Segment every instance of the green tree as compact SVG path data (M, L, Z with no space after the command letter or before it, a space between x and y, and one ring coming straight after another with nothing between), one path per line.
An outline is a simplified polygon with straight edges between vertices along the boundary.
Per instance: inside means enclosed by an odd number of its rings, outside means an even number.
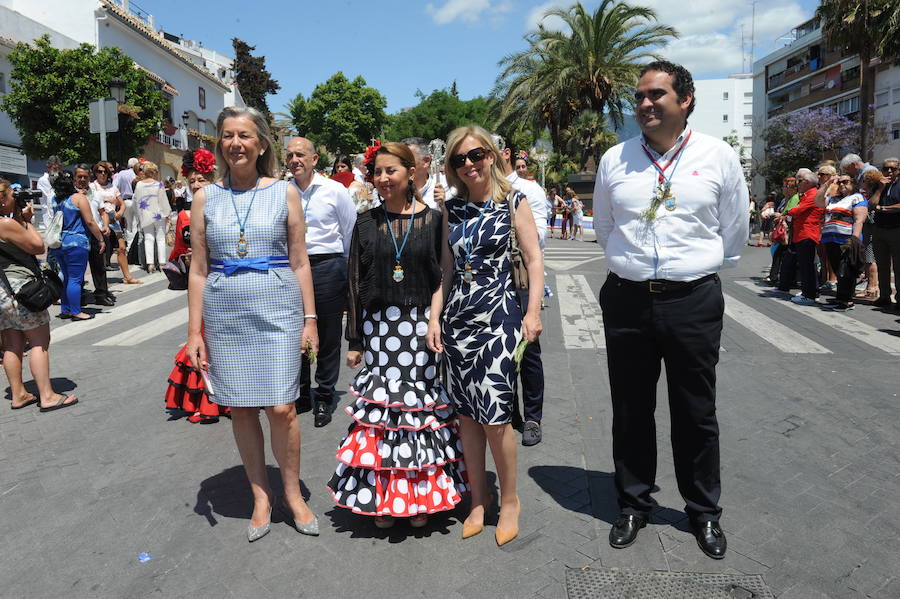
M484 126L487 124L488 101L480 96L467 101L460 100L451 87L451 90L434 90L427 97L420 91L416 93L420 101L416 106L390 116L385 127L385 138L389 140L399 140L409 137L421 137L429 140L438 138L443 139L456 127L473 123Z
M21 42L7 55L12 66L10 92L4 96L0 108L9 114L22 139L22 148L26 154L41 157L57 154L65 163L94 162L100 159L99 135L89 133L89 100L109 96L109 81L117 76L125 82L125 104L120 107L122 128L119 133L110 135L111 145L116 135L121 135L122 151L131 156L138 154L148 139L160 130L162 113L167 103L163 95L145 73L136 67L133 60L114 47L105 47L98 51L87 43L76 48L63 50L52 47L48 36L35 39L34 46Z
M264 113L271 122L271 116L266 98L268 94L273 94L281 89L279 83L272 78L271 74L266 68L265 56L254 56L250 53L255 50L255 46L251 46L242 40L235 37L232 41L235 56L233 67L236 82L241 95L246 105L257 109Z
M317 85L308 100L300 93L287 105L295 127L299 134L327 147L330 151L359 152L365 149L371 138L380 136L386 119L385 111L386 101L383 95L376 89L368 86L364 78L359 76L350 82L340 70L323 83Z
M501 70L491 95L499 100L495 114L497 125L502 128L514 122L526 122L536 129L548 128L554 147L560 147L561 134L584 109L608 115L614 124L621 125L631 101L631 95L642 63L657 56L651 49L663 46L679 34L673 27L655 24L657 14L650 8L629 5L617 0L604 0L592 15L579 2L566 9L553 9L546 12L544 17L558 17L565 25L562 31L548 30L542 25L524 36L529 46L526 50L508 55L499 62Z
M870 148L869 137L870 126L868 114L873 96L874 69L870 64L872 58L879 57L884 61L900 59L900 11L897 0L822 0L815 14L820 20L825 40L834 47L858 54L860 59L860 110L859 147L863 149L864 158L868 158L866 149Z

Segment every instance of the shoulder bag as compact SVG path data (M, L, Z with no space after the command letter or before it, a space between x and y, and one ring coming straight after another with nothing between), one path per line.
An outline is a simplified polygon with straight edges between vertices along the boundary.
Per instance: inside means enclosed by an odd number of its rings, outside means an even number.
M514 191L507 196L507 201L509 205L510 220L509 249L511 264L512 277L514 286L517 291L527 291L529 288L529 278L527 269L518 242L516 226L515 227L516 200L523 196Z
M61 209L54 210L49 223L42 235L45 243L48 249L56 249L60 247L61 243L61 238L63 223L63 213Z
M18 292L14 292L4 270L0 268L0 276L17 302L31 312L41 312L60 299L63 291L63 283L57 270L48 263L39 263L36 258L32 257L31 264L23 264L12 255L0 248L0 252L10 258L14 263L29 269L32 273L32 277L20 288Z

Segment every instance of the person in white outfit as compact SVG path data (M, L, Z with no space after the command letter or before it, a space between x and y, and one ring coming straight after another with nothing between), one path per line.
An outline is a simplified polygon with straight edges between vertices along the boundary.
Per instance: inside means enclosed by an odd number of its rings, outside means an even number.
M159 170L156 164L148 161L143 163L143 171L144 177L135 187L133 199L137 214L138 225L142 231L148 272L154 272L158 266L165 265L167 250L165 241L166 223L166 216L170 213L170 208L163 184L159 180Z

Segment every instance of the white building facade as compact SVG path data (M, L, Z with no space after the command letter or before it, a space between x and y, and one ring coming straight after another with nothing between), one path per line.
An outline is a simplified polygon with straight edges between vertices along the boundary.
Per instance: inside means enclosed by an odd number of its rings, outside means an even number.
M166 96L169 105L161 117L161 131L148 141L143 150L143 156L159 164L161 177L178 176L184 149L208 145L215 134L215 120L225 105L244 105L235 87L231 58L204 48L199 43L181 39L157 30L153 16L134 11L125 0L0 0L0 35L18 41L30 42L42 33L34 27L23 29L20 24L37 23L44 32L50 31L55 46L72 47L79 43L87 43L98 47L117 47L140 67ZM4 132L1 118L0 132ZM57 44L57 37L64 42Z
M721 79L694 80L696 102L694 111L689 118L690 127L703 133L722 139L735 136L743 149L745 169L749 172L749 168L753 137L753 87L751 74L737 74Z
M896 158L900 156L900 66L889 63L879 65L876 69L874 87L875 133L875 144L873 150L875 164L879 166L884 159L890 157Z

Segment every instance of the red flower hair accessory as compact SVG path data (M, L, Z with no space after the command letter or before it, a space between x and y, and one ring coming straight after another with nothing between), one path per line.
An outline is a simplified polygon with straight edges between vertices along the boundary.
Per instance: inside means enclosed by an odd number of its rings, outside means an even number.
M213 154L204 148L201 148L193 152L189 151L184 153L181 171L182 176L187 177L192 170L205 175L212 173L215 167L215 158Z
M376 139L373 145L367 147L364 156L364 163L367 169L366 181L372 183L374 180L374 163L377 152L381 149L382 145L381 141Z

